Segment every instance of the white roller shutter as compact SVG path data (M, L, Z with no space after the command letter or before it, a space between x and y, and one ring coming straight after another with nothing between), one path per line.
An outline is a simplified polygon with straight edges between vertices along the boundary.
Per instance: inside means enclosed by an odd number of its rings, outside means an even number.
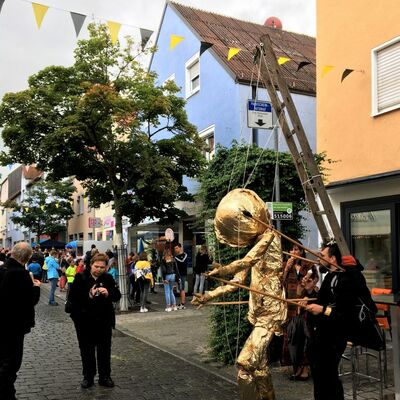
M396 106L400 106L400 41L399 41L376 52L376 72L377 80L376 84L377 104L377 111L380 112L391 109Z

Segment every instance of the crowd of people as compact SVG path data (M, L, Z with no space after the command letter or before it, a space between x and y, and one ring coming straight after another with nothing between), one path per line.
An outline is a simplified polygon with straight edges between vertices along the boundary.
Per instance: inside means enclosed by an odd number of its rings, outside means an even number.
M40 284L49 282L48 306L56 306L55 295L57 288L67 291L66 311L70 313L76 330L81 355L83 379L81 385L83 389L93 386L95 376L98 370L100 386L113 387L114 383L111 377L111 332L115 325L115 303L122 297L118 287L118 264L114 252L100 253L94 245L83 257L77 257L73 251L58 250L42 251L37 246L33 251L27 243L20 242L10 251L3 249L0 253L0 318L6 329L0 330L0 393L5 393L7 399L15 399L14 384L22 359L24 337L34 325L34 307L40 296ZM338 376L338 367L351 327L350 306L358 296L362 296L371 310L376 310L362 274L362 266L351 256L342 257L337 245L334 243L322 246L319 263L307 261L302 244L292 246L288 259L282 265L282 283L287 299L306 299L298 305L289 304L287 321L284 326L284 337L281 361L283 365L290 365L294 368L288 379L302 381L313 378L315 400L343 400L343 389ZM130 253L126 261L126 269L130 284L130 295L138 301L142 313L148 312L148 291L155 292L155 283L161 281L164 287L165 311L169 312L185 308L187 286L188 256L180 243L166 247L162 253L142 251L138 254ZM212 261L206 246L201 246L196 256L193 272L194 278L194 293L200 294L204 292L205 275ZM181 297L177 305L174 288Z

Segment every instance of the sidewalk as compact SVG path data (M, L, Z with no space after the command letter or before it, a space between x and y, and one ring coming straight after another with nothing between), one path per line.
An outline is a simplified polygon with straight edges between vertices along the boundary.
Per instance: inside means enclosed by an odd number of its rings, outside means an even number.
M165 312L165 305L164 292L162 286L157 286L155 294L149 293L148 299L151 303L146 306L150 311L146 313L139 313L140 306L134 306L132 311L117 314L117 329L136 340L144 342L181 360L183 369L186 362L201 369L208 371L221 378L232 383L236 383L236 368L232 366L224 366L209 357L207 345L209 332L209 316L211 307L205 307L198 309L190 304L190 296L186 302L187 309L169 312ZM291 370L287 367L273 366L271 368L277 400L313 400L313 388L312 381L302 382L293 382L288 380ZM358 393L358 398L365 400L379 399L378 392L378 383L368 383L361 388ZM392 364L390 360L388 364L389 372L389 388L385 390L385 400L394 399L393 390ZM345 377L343 381L346 395L345 399L352 399L352 389L350 377ZM57 289L56 295L60 298L60 304L65 298L65 292L61 292ZM392 352L388 349L388 355ZM179 303L179 296L176 301Z

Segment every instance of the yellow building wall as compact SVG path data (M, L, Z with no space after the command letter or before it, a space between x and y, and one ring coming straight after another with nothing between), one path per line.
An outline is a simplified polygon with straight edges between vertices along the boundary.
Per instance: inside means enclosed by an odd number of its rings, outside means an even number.
M106 231L114 230L113 237L115 240L115 228L102 226L101 228L89 228L89 218L101 218L103 224L106 217L112 217L114 213L110 202L97 209L89 208L89 202L88 198L84 198L83 214L78 214L78 208L77 201L78 197L84 195L85 192L78 180L74 180L74 185L76 190L73 194L73 207L75 214L68 222L68 241L70 235L78 235L83 232L83 240L88 240L88 234L92 232L92 240L97 240L98 233L101 233L102 240L106 240Z
M327 151L327 157L336 160L336 164L331 165L328 178L330 182L344 180L392 171L400 170L400 109L377 116L372 118L371 55L372 49L400 35L400 2L396 0L377 1L373 0L338 0L332 1L318 0L317 7L317 152ZM346 68L358 70L350 74L341 84L341 75ZM323 67L328 65L335 67L323 77L321 77Z

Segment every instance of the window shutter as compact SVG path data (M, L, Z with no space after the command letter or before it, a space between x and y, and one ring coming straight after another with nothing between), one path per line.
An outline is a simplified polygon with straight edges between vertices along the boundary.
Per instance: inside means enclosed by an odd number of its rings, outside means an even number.
M377 102L378 112L382 111L386 109L400 104L400 41L377 52Z
M199 61L196 61L190 68L190 80L192 81L197 77L199 76L199 69L200 65Z

